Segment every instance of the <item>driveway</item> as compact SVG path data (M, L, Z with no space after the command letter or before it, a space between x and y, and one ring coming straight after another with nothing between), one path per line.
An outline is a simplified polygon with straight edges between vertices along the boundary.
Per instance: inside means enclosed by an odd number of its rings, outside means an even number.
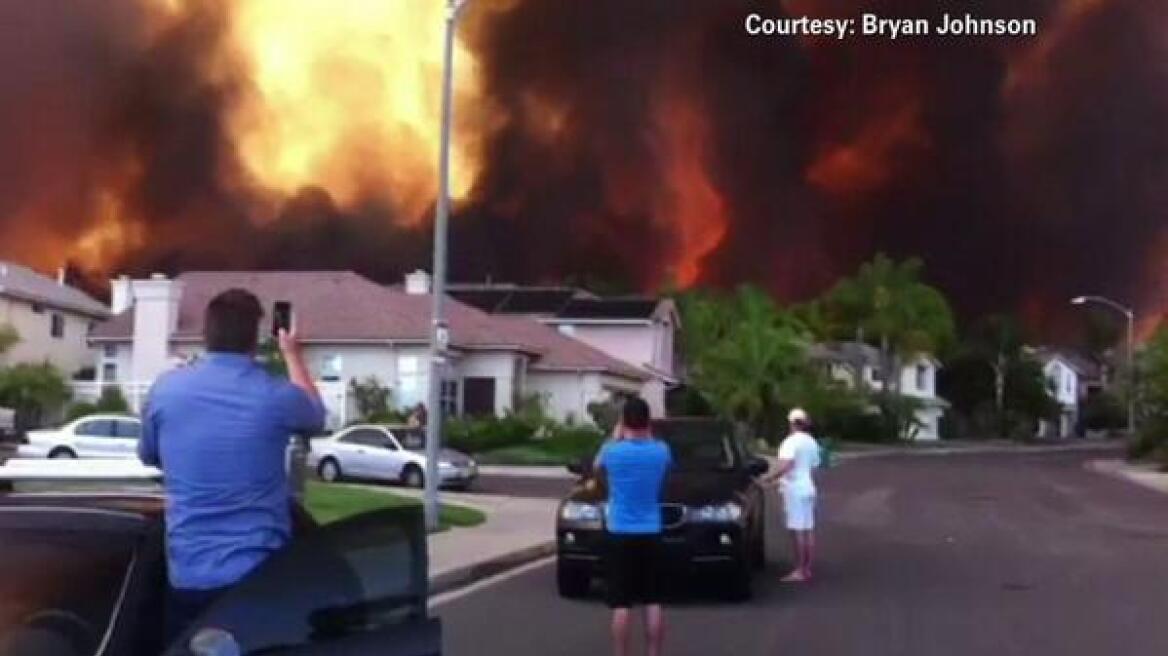
M726 605L694 593L676 601L671 609L668 654L796 654L922 656L1134 655L1160 653L1168 642L1168 497L1085 469L1088 454L965 456L941 458L893 457L847 462L823 475L822 553L815 584L804 588L779 584L785 545L776 527L770 527L770 568L759 578L757 599L746 605ZM557 598L550 562L450 599L436 608L445 621L446 653L453 656L529 654L588 655L607 653L606 610L598 601L570 602Z

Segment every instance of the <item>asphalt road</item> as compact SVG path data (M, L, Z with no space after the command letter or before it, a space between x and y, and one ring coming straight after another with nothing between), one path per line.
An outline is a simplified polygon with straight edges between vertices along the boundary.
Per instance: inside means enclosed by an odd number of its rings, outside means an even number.
M848 462L822 476L821 558L815 583L803 588L779 583L785 546L772 526L768 570L758 577L756 600L743 606L720 603L697 591L670 605L667 654L733 654L737 656L787 654L926 656L1142 655L1166 653L1168 638L1168 497L1084 470L1084 454L883 458ZM447 656L498 656L518 654L594 655L609 653L605 609L598 601L568 602L555 596L552 566L546 565L441 604Z

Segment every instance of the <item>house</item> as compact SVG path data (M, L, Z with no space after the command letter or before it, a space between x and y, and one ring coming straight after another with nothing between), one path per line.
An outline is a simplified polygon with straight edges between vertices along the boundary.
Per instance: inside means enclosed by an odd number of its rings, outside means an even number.
M1028 348L1030 354L1040 363L1049 390L1061 409L1056 421L1044 421L1040 429L1042 434L1049 437L1067 437L1079 432L1083 404L1090 394L1096 393L1103 388L1103 368L1092 360L1069 350L1050 347Z
M73 376L85 369L93 366L94 357L87 340L91 328L110 316L109 308L80 290L66 284L62 270L55 279L23 266L0 260L0 326L11 326L16 332L20 340L0 357L0 364L49 362L68 376Z
M880 378L881 355L878 349L862 342L831 342L812 345L808 353L809 358L823 366L828 375L854 389L881 391L884 383ZM949 403L936 395L936 381L940 362L928 354L919 354L901 363L898 382L900 394L917 400L919 407L916 412L917 429L912 439L924 441L940 439L940 421Z
M535 320L645 372L649 377L642 393L655 415L664 415L666 392L680 384L682 378L675 348L676 337L681 323L677 307L672 299L641 296L602 297L574 287L545 287L487 283L483 284L455 284L450 286L450 293L454 298L496 316L519 316Z
M401 287L386 287L348 271L223 272L187 272L173 279L159 275L135 281L125 277L112 280L114 318L96 328L90 340L101 352L97 386L119 385L136 405L157 375L202 352L203 311L211 297L231 287L242 287L256 294L266 308L269 322L276 302L290 303L310 367L321 385L332 426L343 425L355 416L348 388L351 381L373 378L391 389L393 404L405 409L426 400L429 376L429 338L432 298L428 273L411 273ZM451 298L444 306L448 329L448 344L443 362L442 405L449 414L500 415L524 398L539 394L551 415L562 420L589 421L588 404L627 394L640 393L650 377L645 372L527 317L494 316Z

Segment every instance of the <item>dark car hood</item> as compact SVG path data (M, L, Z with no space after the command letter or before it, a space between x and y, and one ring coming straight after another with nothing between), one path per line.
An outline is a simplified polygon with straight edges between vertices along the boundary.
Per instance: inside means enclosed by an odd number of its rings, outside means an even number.
M749 478L743 471L683 470L675 470L668 475L661 502L694 505L715 504L733 500L749 485ZM569 500L587 502L600 502L607 499L607 491L603 483L589 475L580 481L569 496Z

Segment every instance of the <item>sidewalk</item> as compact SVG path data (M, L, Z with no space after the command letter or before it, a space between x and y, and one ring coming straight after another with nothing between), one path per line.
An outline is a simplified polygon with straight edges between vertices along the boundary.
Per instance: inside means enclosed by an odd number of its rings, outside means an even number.
M1162 493L1168 494L1168 472L1162 472L1154 464L1146 463L1133 463L1122 460L1110 460L1094 460L1088 463L1087 468L1093 471L1125 480Z
M472 584L477 581L552 554L555 550L554 520L559 501L555 499L536 499L489 495L442 492L441 501L482 510L487 516L486 523L470 528L454 528L429 536L428 543L431 589L431 596ZM421 498L421 491L394 489L394 493Z
M496 465L482 465L479 469L480 475L485 476L520 477L569 480L576 478L563 466L518 466Z

